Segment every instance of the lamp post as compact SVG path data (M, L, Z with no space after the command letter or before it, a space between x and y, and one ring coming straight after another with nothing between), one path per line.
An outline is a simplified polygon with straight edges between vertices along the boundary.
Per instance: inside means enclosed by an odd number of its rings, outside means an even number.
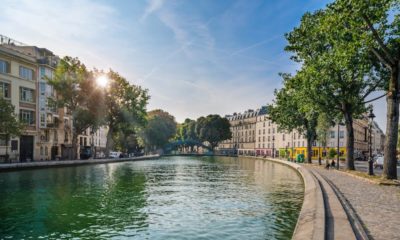
M369 148L369 159L368 161L369 165L369 169L368 174L370 175L374 175L373 170L373 164L372 147L372 128L373 120L375 117L374 113L373 112L373 107L371 104L369 107L369 113L368 118L370 119L369 126L369 140L368 144Z
M276 137L272 136L272 158L275 158L275 153L274 144L275 138Z

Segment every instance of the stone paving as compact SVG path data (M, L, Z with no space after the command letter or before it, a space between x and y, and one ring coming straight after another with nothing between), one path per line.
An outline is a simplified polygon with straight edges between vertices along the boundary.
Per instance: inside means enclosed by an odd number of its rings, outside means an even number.
M373 239L377 240L396 239L400 239L400 186L386 186L374 184L345 174L334 170L327 170L321 167L306 165L309 168L313 168L323 176L327 177L335 185L348 201L359 217L362 223L366 228L367 234Z

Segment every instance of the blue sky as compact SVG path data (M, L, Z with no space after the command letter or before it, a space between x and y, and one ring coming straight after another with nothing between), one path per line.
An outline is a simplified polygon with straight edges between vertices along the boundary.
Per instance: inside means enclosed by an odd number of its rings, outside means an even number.
M131 1L79 0L65 1L43 0L39 1L27 0L3 0L0 16L0 33L25 43L45 47L62 56L67 55L79 57L87 66L103 69L111 68L124 76L131 82L147 88L151 96L148 110L160 108L172 113L180 122L187 118L194 118L212 113L223 115L255 108L272 102L274 89L282 87L278 72L293 72L299 67L289 59L290 55L283 50L286 43L284 35L298 25L301 17L307 11L313 11L323 7L330 1L324 0L228 0L139 0ZM378 124L385 129L384 116L386 111L383 100L375 104Z

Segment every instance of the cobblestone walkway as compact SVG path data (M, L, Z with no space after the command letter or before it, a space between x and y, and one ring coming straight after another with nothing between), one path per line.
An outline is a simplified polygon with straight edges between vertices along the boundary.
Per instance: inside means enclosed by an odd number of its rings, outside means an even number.
M335 170L326 170L322 168L313 166L306 166L306 167L315 169L322 175L327 177L331 181L332 181L348 201L359 217L364 226L366 226L367 234L373 239L377 240L396 239L400 239L400 187L392 186L385 186L373 184L344 174Z

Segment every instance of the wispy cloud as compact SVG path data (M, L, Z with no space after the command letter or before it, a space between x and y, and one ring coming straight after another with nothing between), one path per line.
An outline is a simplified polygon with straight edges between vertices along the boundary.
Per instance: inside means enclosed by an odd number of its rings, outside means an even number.
M269 38L262 41L260 41L251 45L244 47L235 51L231 53L231 57L232 56L236 55L242 52L244 52L257 47L264 45L264 44L272 42L274 40L278 39L282 37L282 35L276 35L274 36Z
M161 8L163 6L164 2L164 0L148 0L148 4L141 18L141 21L143 21L150 15L154 12Z
M105 57L100 55L106 48L96 49L94 42L96 43L106 39L105 34L114 32L120 25L116 23L115 16L117 12L113 7L100 3L89 0L56 1L48 0L37 1L21 0L4 0L0 9L0 28L2 33L18 40L26 43L48 48L57 54L62 55L71 55L85 58L85 62L102 67L108 66L109 63L104 61ZM89 43L92 43L92 47L88 47Z

